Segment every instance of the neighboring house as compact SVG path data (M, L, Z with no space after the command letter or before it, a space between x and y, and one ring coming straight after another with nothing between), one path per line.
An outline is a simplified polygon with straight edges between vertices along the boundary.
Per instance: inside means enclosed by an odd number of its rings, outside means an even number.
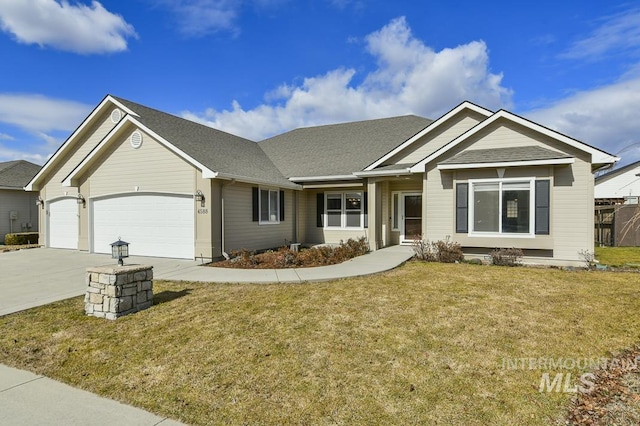
M579 250L593 250L593 172L618 160L614 156L503 110L493 112L466 101L433 122L415 115L299 129L256 143L113 96L107 96L73 133L25 188L39 193L45 203L40 215L42 240L48 246L109 253L111 243L120 237L130 243L131 254L188 258L217 258L234 249L264 249L292 243L337 243L352 237L366 236L372 250L395 244L409 244L418 237L436 241L451 236L469 254L482 255L497 247L520 247L533 261L570 264L580 262Z
M595 182L594 193L597 205L606 203L613 204L637 204L640 197L640 161L635 162L596 177Z
M17 161L0 162L0 243L4 243L4 238L7 233L25 232L33 232L38 231L38 213L36 203L38 194L25 192L23 189L42 167L24 160L15 160Z

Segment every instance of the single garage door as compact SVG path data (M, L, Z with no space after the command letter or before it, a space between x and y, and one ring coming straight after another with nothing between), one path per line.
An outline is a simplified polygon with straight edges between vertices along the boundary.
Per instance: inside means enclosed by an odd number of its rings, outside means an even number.
M79 207L75 198L57 200L48 204L48 246L55 248L78 249L79 221Z
M192 196L183 196L161 195L154 194L111 197L92 201L92 233L93 238L92 251L96 253L111 253L111 244L120 238L124 241L130 243L129 250L130 255L194 259L194 202Z

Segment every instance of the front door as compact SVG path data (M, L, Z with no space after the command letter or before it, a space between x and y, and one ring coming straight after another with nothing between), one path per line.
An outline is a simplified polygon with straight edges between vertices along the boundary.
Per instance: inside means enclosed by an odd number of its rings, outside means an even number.
M402 223L403 227L401 235L401 242L410 242L417 239L420 239L422 234L422 194L402 194L403 202L403 219Z

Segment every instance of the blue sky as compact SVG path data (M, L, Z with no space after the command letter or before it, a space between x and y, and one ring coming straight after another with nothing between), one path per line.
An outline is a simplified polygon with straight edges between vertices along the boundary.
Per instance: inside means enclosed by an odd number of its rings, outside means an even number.
M99 102L109 93L255 140L303 126L409 114L436 118L466 99L491 109L504 108L623 157L621 165L640 158L640 3L595 1L571 2L545 1L532 2L311 0L135 0L120 1L0 0L0 161L23 158L42 165Z

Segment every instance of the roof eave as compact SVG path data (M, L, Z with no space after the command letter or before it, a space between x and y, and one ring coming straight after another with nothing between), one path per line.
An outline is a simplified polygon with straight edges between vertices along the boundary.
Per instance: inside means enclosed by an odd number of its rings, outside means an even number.
M493 162L489 163L475 163L441 164L437 165L438 170L451 170L466 169L489 168L520 167L547 165L563 165L572 164L575 162L575 158L563 158L559 159L536 160L518 161Z
M336 175L312 176L294 177L290 177L288 180L292 182L303 182L326 181L339 181L354 180L359 178L354 174L350 174L348 175Z

